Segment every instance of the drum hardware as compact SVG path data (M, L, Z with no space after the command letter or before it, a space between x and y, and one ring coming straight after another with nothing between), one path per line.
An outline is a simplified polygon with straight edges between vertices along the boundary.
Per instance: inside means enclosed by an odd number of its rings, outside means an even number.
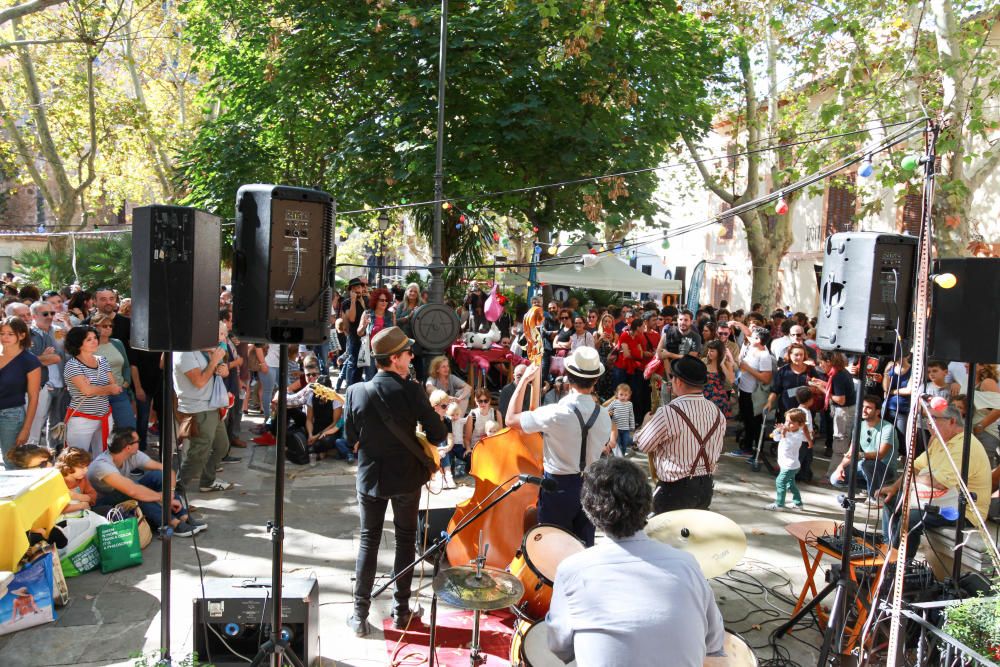
M691 554L699 564L706 578L714 578L729 571L741 560L747 549L746 536L738 524L723 515L704 510L687 509L668 512L654 516L645 527L646 534L651 538Z
M398 572L390 579L372 592L371 599L375 599L397 581L401 576L411 571L422 561L426 559L434 563L433 572L436 579L440 571L441 560L445 548L451 539L484 514L527 483L523 480L518 480L505 491L483 507L471 515L467 517L449 533L422 553L417 555L414 561ZM435 650L436 630L436 621L438 594L434 587L431 601L428 667L434 667L436 660ZM490 575L495 576L491 569Z
M480 651L480 624L482 612L500 609L509 606L523 595L524 590L520 581L510 574L496 568L486 567L487 553L490 545L483 543L482 531L480 531L477 557L472 561L472 565L455 567L443 570L436 575L433 582L435 596L458 608L473 611L474 617L472 641L470 647L470 665L474 667L487 661Z

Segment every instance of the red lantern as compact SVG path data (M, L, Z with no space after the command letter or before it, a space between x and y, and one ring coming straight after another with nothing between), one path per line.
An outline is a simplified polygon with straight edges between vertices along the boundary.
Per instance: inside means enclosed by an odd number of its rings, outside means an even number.
M535 226L533 226L532 229L533 233L536 233L536 235L539 231L539 227Z
M499 233L498 232L494 232L493 235L493 239L495 242L499 242L501 237Z

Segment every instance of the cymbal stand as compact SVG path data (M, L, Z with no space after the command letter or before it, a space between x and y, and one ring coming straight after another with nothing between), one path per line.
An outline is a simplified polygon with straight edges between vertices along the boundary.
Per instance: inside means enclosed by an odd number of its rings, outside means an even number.
M440 563L444 553L444 549L450 540L484 514L527 483L520 480L488 504L477 511L436 542L424 552L420 554L407 566L393 575L390 579L373 591L370 598L375 599L391 586L401 577L412 570L422 561L430 557L434 558L433 573L437 574L440 568ZM436 614L437 608L437 596L434 590L431 600L428 667L435 667Z
M470 665L473 667L486 662L486 658L480 654L480 629L481 611L478 609L474 609L474 619L472 643L470 647ZM484 545L483 540L483 533L480 529L477 557L474 561L476 568L476 573L475 577L477 582L482 581L482 569L487 560L488 544Z

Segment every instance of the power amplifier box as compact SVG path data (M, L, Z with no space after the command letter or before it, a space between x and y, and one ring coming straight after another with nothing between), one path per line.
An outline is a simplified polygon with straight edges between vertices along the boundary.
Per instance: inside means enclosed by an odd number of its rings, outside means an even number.
M194 637L194 649L201 661L209 662L218 667L245 667L256 655L260 647L270 636L272 614L271 578L205 578L204 583L204 597L193 599ZM283 577L282 614L282 635L289 640L289 646L305 665L319 664L319 592L317 578L305 578Z

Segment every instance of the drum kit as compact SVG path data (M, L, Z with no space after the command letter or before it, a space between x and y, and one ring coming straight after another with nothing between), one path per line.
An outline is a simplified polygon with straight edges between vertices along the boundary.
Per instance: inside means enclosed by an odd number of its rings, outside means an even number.
M475 612L470 659L473 667L486 661L479 648L479 621L482 612L510 608L518 618L510 653L510 663L518 667L559 667L566 664L548 649L546 617L551 601L556 571L562 560L585 549L584 544L573 534L558 526L540 524L530 529L524 536L521 547L506 570L485 566L487 546L480 543L480 552L473 564L441 570L434 580L434 591L442 601L454 607ZM645 530L650 537L691 554L700 565L706 578L714 578L727 572L739 562L748 547L746 537L739 525L723 515L701 510L679 510L658 515L650 520ZM724 644L725 656L706 658L705 667L755 667L757 662L750 647L738 636L727 632Z

